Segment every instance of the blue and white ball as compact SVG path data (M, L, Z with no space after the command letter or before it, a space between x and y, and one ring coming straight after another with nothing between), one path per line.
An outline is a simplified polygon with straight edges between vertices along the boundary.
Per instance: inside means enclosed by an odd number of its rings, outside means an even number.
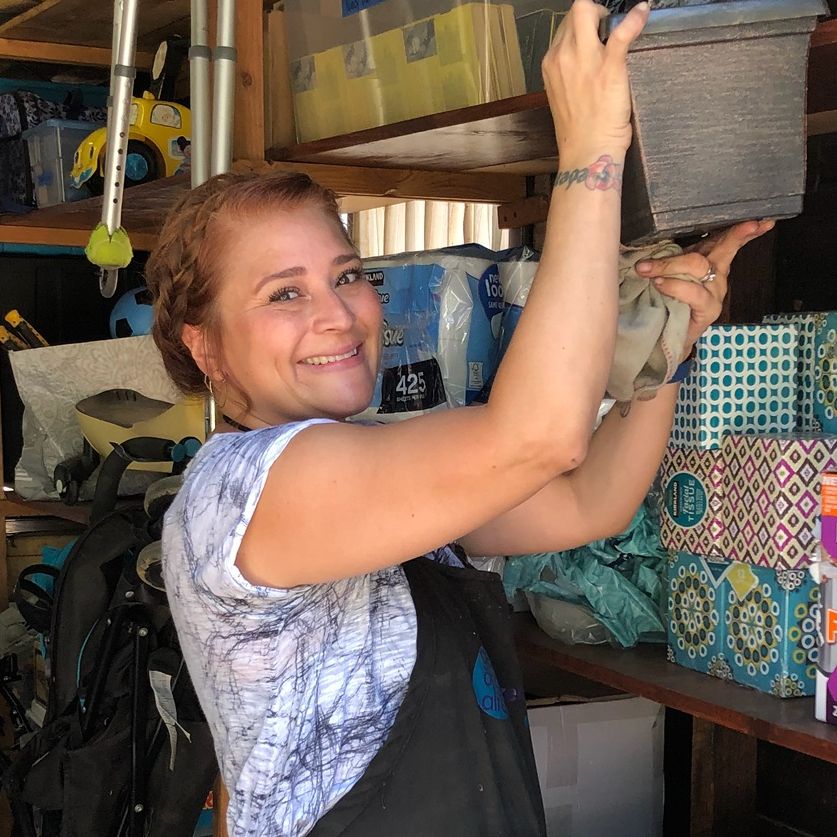
M150 293L148 289L144 287L128 290L116 302L110 314L110 332L112 337L119 338L149 334L153 320L153 312Z

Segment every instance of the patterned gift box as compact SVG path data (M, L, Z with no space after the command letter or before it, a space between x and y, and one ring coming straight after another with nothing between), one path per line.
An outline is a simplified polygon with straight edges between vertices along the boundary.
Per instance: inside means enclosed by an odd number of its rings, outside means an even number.
M730 565L692 554L672 551L669 555L668 572L668 659L688 668L727 679L729 667L723 652L724 626L722 615L720 588L724 574Z
M802 312L764 316L764 323L783 323L795 325L799 331L798 383L799 402L796 428L803 431L824 431L828 433L837 433L837 312Z
M790 432L795 426L797 407L798 327L789 325L726 325L710 327L698 342L695 366L689 378L681 385L670 444L678 447L718 449L725 434L733 433Z
M721 551L729 559L777 569L793 569L808 566L817 560L820 507L821 473L837 466L837 436L783 434L754 436L734 435L726 437L723 444L724 476L722 517L725 525L721 538Z
M671 556L669 569L669 659L687 667L782 697L813 695L818 652L819 588L807 570L774 570L737 563L720 563L683 553Z
M660 483L662 488L661 543L667 549L711 556L723 557L721 538L725 527L722 516L723 486L723 461L720 450L703 450L668 446L660 472Z

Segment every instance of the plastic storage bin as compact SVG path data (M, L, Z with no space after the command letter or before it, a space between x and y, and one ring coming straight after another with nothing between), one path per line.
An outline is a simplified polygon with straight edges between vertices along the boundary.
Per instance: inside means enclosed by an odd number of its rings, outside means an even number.
M26 140L35 200L39 208L89 197L87 189L77 189L72 186L70 174L76 149L84 138L99 126L95 123L60 119L50 119L23 132L22 137Z
M459 2L450 0L286 0L285 9L289 61L298 141L304 142L527 93L525 74L515 16L531 9L532 0ZM565 0L549 0L539 5L560 5Z

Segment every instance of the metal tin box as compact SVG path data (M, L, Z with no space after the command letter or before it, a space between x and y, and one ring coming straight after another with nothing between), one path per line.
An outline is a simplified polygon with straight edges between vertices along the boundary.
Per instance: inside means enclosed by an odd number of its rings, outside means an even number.
M810 37L818 15L828 13L824 0L736 0L652 11L648 24L629 52L634 137L626 161L623 186L622 241L641 243L712 229L746 219L790 217L801 212L805 177L805 132L806 74ZM603 20L604 38L623 16L617 15Z

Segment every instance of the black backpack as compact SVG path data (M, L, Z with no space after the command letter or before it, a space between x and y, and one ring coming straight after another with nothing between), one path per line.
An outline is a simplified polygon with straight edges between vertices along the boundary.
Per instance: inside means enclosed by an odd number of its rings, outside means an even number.
M49 623L47 645L51 664L47 708L43 727L28 740L13 759L3 778L15 817L15 837L191 837L217 770L211 737L188 676L162 586L145 572L141 578L137 566L149 567L148 555L158 551L163 512L174 495L170 478L153 484L144 502L109 510L102 493L111 495L114 506L120 469L111 462L109 479L103 480L93 505L96 517L74 545L56 579L52 598L33 587L31 576L44 571L43 564L26 569L14 592L23 616L37 629ZM140 439L119 445L112 455L122 460L122 472L131 460L160 461L173 443L163 440Z

